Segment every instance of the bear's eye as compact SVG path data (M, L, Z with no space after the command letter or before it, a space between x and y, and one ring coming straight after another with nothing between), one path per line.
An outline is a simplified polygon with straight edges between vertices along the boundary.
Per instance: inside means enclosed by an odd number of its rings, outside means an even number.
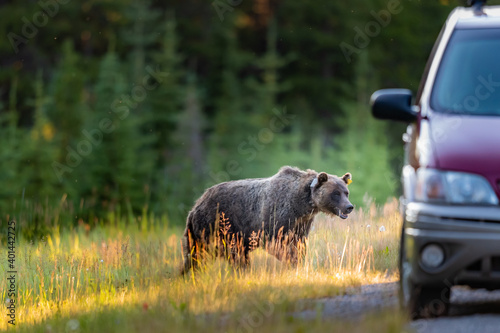
M336 197L340 196L340 192L336 190L336 191L333 192L333 196L337 196Z

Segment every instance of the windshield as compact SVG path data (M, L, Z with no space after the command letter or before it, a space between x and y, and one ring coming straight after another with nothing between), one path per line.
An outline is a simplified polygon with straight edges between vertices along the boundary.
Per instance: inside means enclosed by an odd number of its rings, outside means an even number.
M440 112L457 113L471 115L500 115L500 29L470 29L468 30L456 30L452 36L443 57L436 78L431 98L431 105L434 110Z

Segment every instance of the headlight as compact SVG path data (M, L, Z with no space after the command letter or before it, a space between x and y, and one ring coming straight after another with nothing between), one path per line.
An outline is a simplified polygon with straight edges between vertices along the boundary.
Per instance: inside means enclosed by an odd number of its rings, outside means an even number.
M417 170L417 181L415 197L418 201L441 203L462 204L473 204L498 205L499 201L492 187L484 177L475 174L447 171L441 171L433 169L426 169L425 168Z

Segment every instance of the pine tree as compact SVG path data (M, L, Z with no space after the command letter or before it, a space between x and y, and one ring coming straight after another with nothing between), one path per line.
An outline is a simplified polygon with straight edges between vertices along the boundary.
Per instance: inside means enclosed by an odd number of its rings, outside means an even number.
M384 203L388 197L393 196L397 187L397 182L393 170L390 165L390 156L386 133L386 124L373 119L369 113L368 100L376 79L370 75L370 68L368 51L365 51L360 57L356 67L356 84L354 88L357 94L357 102L344 102L344 116L338 125L345 130L336 141L339 152L336 156L345 170L352 173L354 182L351 191L352 201L359 205L368 199L373 199L378 203ZM364 194L367 194L373 198L367 198Z
M212 173L224 172L228 161L240 156L238 149L239 144L255 131L252 123L248 121L249 111L248 100L252 100L253 96L249 97L249 93L239 76L242 69L252 57L238 47L237 31L233 20L229 16L219 28L218 33L220 38L222 62L221 65L221 73L218 93L214 103L215 115L213 121L213 129L210 140L211 153L209 157L209 164ZM221 179L211 179L215 182L223 181Z
M20 154L21 158L18 164L17 174L22 177L20 184L22 188L22 199L17 216L20 221L21 232L24 238L32 240L47 233L52 225L52 219L46 212L61 203L61 198L67 194L70 188L65 188L58 178L52 167L52 163L58 160L59 150L59 144L55 137L55 129L47 116L47 106L48 98L44 91L44 86L41 71L39 71L34 83L35 98L28 102L34 111L34 126L29 130L21 130L26 134L21 138ZM63 218L63 212L59 224L66 226L72 222L71 217Z
M85 79L84 73L81 69L80 57L75 52L71 41L67 40L63 43L62 50L62 58L52 80L51 95L50 103L47 107L48 113L48 117L54 126L57 133L60 144L61 158L66 156L68 146L75 144L76 140L80 138L82 127L85 121L85 116L83 100L83 91ZM63 158L59 162L64 163Z
M20 200L22 196L23 190L27 182L28 176L25 172L21 172L21 163L25 152L24 139L27 133L22 128L18 128L17 123L18 118L17 101L17 91L18 77L14 76L10 85L8 110L0 112L0 128L2 131L0 138L0 168L2 171L0 174L0 208L2 211L2 218L9 214L12 214L13 203Z
M176 162L173 159L175 148L173 141L173 135L179 115L183 109L184 96L185 92L181 81L183 74L181 67L181 63L182 59L177 50L178 46L176 31L176 22L172 13L168 13L164 34L160 50L153 54L154 61L153 66L163 73L168 73L157 80L151 79L150 84L155 87L150 91L147 99L150 109L145 127L154 136L154 140L152 144L152 150L156 160L154 188L152 190L157 199L163 202L167 193L167 181L170 177L167 166Z
M139 212L144 202L144 186L149 183L150 161L141 158L142 154L143 140L140 131L141 121L137 114L132 113L133 100L125 91L124 79L120 62L115 54L110 51L103 59L100 66L98 81L96 85L96 101L93 119L88 127L95 131L102 131L102 142L94 146L94 152L88 157L92 176L91 189L87 189L87 193L93 193L93 201L98 209L112 210L122 206L131 208ZM99 137L96 133L95 137L97 142Z
M183 207L192 203L204 188L203 182L205 169L204 167L206 158L204 153L205 149L203 135L205 124L199 90L194 74L189 74L186 90L183 110L178 119L178 126L175 132L174 137L175 149L172 150L172 161L169 165L168 171L166 176L168 196L168 205L172 212L181 214L174 218L184 219L186 211L182 210L179 211L178 207Z
M282 93L290 88L289 84L280 81L279 70L285 66L289 61L288 57L283 57L278 53L277 46L277 28L276 21L272 20L269 25L267 31L267 45L265 54L255 62L256 66L261 70L260 80L250 80L249 85L256 95L258 103L253 105L252 115L258 114L260 119L258 123L260 126L269 120L272 114L272 109L276 107L276 102L278 98L278 94Z
M157 32L154 28L158 25L157 21L160 15L159 12L151 9L151 1L147 0L139 0L137 1L132 1L128 7L126 8L124 13L126 18L130 21L130 28L124 31L123 38L126 43L132 47L132 50L130 54L132 81L136 84L140 84L145 72L145 66L147 53L147 49L157 40Z
M32 198L37 201L47 201L52 204L71 188L64 188L63 183L59 182L58 178L51 164L59 159L59 149L54 126L47 116L47 110L48 98L45 94L41 70L39 71L34 84L35 97L32 104L34 108L34 124L28 136L25 139L26 150L24 154L23 165L28 176L26 187L26 198Z
M271 121L276 115L276 111L280 112L284 109L286 110L288 106L278 105L277 103L279 95L289 89L289 85L281 80L279 73L282 68L289 62L289 57L280 55L277 49L277 27L276 22L273 18L270 22L267 29L266 46L266 50L264 54L254 62L260 72L256 78L250 78L247 82L252 98L249 102L251 111L246 121L252 124L258 139L258 144L263 148L255 150L257 154L255 159L250 161L248 159L244 162L252 167L245 168L246 172L245 177L256 177L273 164L269 162L274 159L280 146L276 140L280 136L287 130L287 125L283 125L278 132L275 128L270 128ZM270 170L264 174L270 174Z
M282 70L282 75L291 83L291 90L284 96L283 103L289 106L290 112L297 115L311 132L320 120L322 128L332 131L336 129L335 118L341 115L339 105L341 101L340 96L351 97L349 86L352 82L354 67L347 62L339 47L342 42L352 43L355 33L352 29L361 23L366 22L365 17L361 21L358 14L359 8L367 7L367 2L359 0L347 1L330 1L317 4L300 0L288 0L279 6L276 15L280 28L281 52L285 54L291 53L295 56L294 60Z

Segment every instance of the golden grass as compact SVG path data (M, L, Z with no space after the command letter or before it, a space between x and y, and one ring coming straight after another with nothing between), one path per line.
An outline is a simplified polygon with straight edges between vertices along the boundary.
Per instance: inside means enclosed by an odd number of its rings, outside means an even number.
M88 233L83 229L60 233L56 229L50 237L35 244L30 244L21 240L16 246L17 286L17 329L44 332L68 331L93 332L97 331L116 332L204 330L217 331L221 329L247 331L259 319L259 331L287 330L294 327L312 328L289 315L294 310L296 301L305 298L331 297L344 293L345 289L371 283L393 281L397 278L396 267L401 223L395 200L378 210L373 206L368 211L358 210L345 220L323 216L318 216L310 235L307 256L296 268L288 267L259 249L252 254L250 267L243 270L233 267L222 260L205 261L199 270L182 277L178 274L182 261L180 238L183 228L168 228L153 217L144 217L135 225L103 226ZM376 319L369 319L370 325L398 328L403 321L399 315L388 314L380 324ZM7 280L0 279L1 299L6 300ZM0 322L0 329L6 329L8 325L4 317ZM328 327L324 322L316 322L316 328ZM253 319L248 316L257 311L260 315ZM348 323L340 323L338 327L350 327Z

